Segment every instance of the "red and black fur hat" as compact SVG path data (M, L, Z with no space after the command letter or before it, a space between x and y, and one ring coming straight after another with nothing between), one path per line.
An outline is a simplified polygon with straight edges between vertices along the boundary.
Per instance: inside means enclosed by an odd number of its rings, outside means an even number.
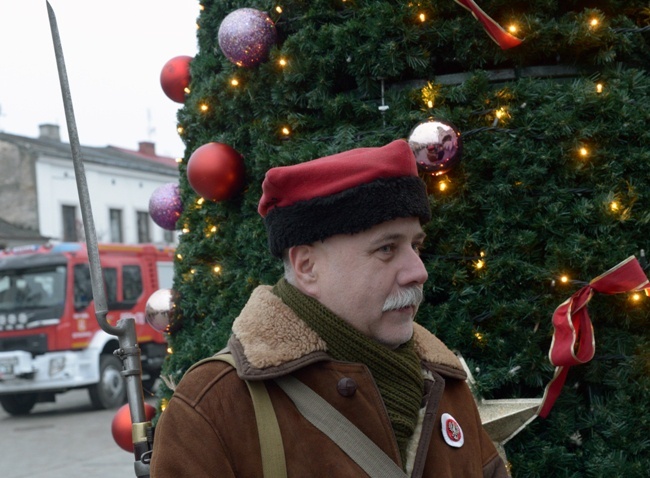
M262 186L263 194L257 210L265 221L271 253L277 257L282 257L283 251L292 246L312 243L339 234L354 234L368 229L383 222L404 217L418 217L423 224L429 221L431 216L425 183L419 178L414 156L407 142L403 140L396 140L383 147L356 149L294 165L275 168L268 171Z

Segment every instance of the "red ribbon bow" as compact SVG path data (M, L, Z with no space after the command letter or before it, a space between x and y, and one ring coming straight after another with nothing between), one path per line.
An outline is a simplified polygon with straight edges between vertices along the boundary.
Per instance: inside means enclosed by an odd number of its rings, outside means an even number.
M482 23L489 36L504 50L515 47L521 44L523 41L505 31L501 26L490 17L472 0L454 0L455 2L471 12L474 17Z
M573 365L586 363L593 358L595 351L595 343L593 329L586 306L595 291L605 294L614 294L647 289L649 281L635 256L631 256L624 261L600 276L594 279L586 286L580 289L558 307L553 314L554 333L549 353L549 360L556 368L554 376L547 386L540 406L537 413L541 418L546 418L559 394L565 382L569 368Z

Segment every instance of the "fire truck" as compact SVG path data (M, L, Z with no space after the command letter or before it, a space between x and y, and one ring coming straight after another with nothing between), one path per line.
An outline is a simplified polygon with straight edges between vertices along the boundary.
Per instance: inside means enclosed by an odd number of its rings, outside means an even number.
M101 409L114 408L126 402L126 387L122 376L123 364L113 353L119 346L118 339L100 329L95 317L86 245L78 243L60 243L30 247L26 246L0 252L0 403L5 411L12 415L27 415L37 402L54 401L56 395L73 389L87 388L93 408ZM158 376L166 353L165 335L146 324L145 309L149 296L160 288L172 288L174 249L150 245L99 244L99 250L108 307L107 321L114 326L121 318L134 317L141 355L143 387L150 387Z

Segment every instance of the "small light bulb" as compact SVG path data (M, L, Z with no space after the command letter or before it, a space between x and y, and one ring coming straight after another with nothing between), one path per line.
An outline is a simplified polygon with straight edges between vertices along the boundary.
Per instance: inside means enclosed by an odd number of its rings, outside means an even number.
M599 23L599 20L596 18L592 18L590 22L590 24L592 27L596 27Z
M516 25L514 24L510 24L512 25L509 25L508 29L510 33L514 34L516 33L518 29Z
M207 112L209 110L209 106L206 104L204 103L200 105L200 110L203 112Z
M420 13L419 16L419 18L421 22L425 22L426 21L426 17L424 13Z
M183 159L184 158L178 157L175 159L176 163L182 163Z
M184 90L184 91L186 94L190 94L191 91L189 87L185 87Z
M444 181L440 181L438 186L440 191L445 191L447 188L447 183Z
M184 227L182 230L182 232L186 234L190 232L190 229L188 227Z
M167 349L167 353L169 354L173 354L173 350L171 346L170 345Z
M233 78L232 80L231 78L231 85L234 86L238 86L239 84L239 82L237 78Z
M483 335L479 332L475 332L475 334L474 334L477 340L478 339L480 341L484 340L483 339Z
M182 134L184 133L184 129L181 125L177 126L177 132L178 134Z
M584 157L588 156L589 152L587 148L583 147L581 147L579 151L579 154Z
M619 210L620 206L618 202L616 201L612 201L610 204L610 208L612 211L616 211Z
M215 267L214 265L213 271L218 274L220 273L222 269L221 270L221 266L217 265Z
M641 300L641 295L638 293L634 293L631 297L632 301L637 302Z
M431 100L428 100L427 104L428 108L433 108L434 104L435 103Z
M196 272L196 271L193 267L190 271L190 272L193 276Z
M178 260L182 260L183 258L181 254L179 252L176 256L176 257Z
M482 259L481 259L477 261L476 260L475 267L478 270L482 269L485 265L485 261Z
M198 198L196 202L199 206L203 204L205 200L203 200L205 199L201 197L199 198Z
M281 67L283 67L287 65L287 63L286 59L282 58L280 58L278 62Z
M217 230L217 226L212 226L210 230L210 232L215 233Z
M276 12L280 14L284 11L283 10L282 7L278 5L278 6L275 7Z
M603 85L602 83L598 83L596 86L596 89L597 93L602 93L603 89Z
M290 128L286 126L285 126L281 128L281 133L285 136L289 136L291 132Z
M563 283L568 283L569 279L568 276L564 275L562 277L561 275L560 281Z

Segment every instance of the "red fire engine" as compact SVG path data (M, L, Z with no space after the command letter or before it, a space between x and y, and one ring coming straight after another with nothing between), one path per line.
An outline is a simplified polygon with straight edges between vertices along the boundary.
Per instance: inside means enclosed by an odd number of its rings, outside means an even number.
M117 337L108 334L99 328L94 311L86 245L77 243L62 243L54 245L16 248L0 252L0 405L11 415L27 415L38 401L54 401L55 395L72 389L87 388L92 405L97 409L114 408L126 402L126 391L121 372L124 366L113 353L119 346ZM140 347L144 387L150 386L159 375L166 352L165 336L145 323L145 305L151 294L161 288L171 288L173 276L173 248L146 245L103 244L98 246L108 306L107 320L113 326L123 317L135 317L138 342Z

